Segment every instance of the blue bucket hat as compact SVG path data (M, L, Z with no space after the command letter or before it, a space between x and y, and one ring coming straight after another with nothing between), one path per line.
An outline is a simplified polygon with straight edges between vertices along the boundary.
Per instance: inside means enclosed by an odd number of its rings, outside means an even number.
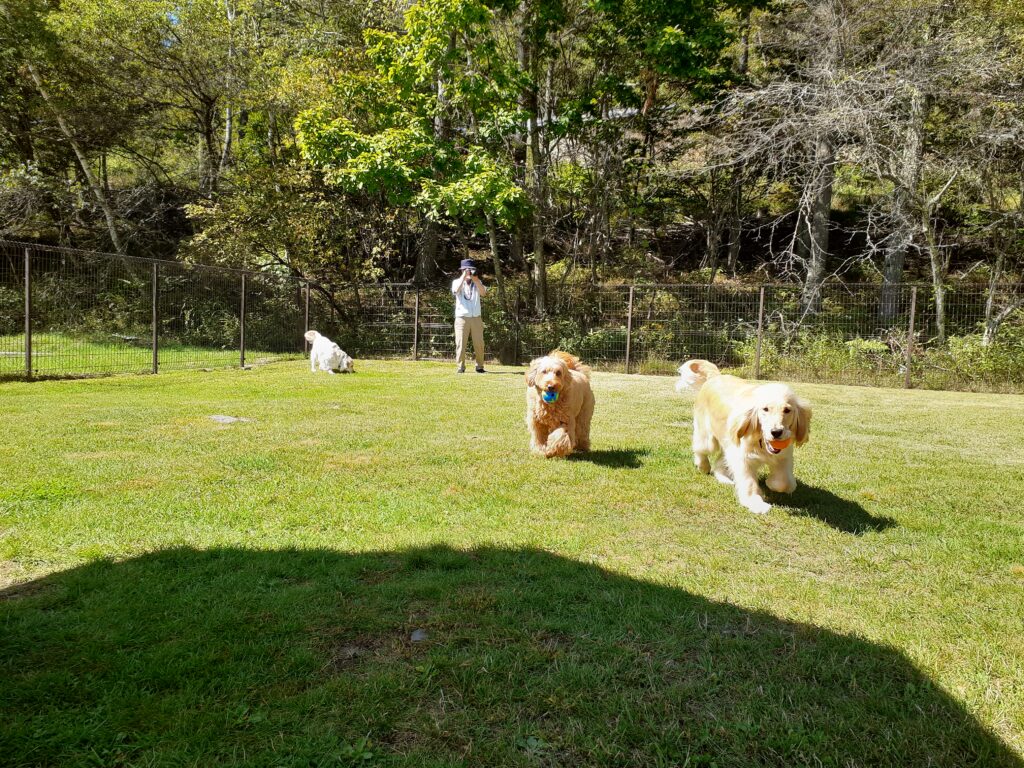
M472 270L475 272L477 268L474 259L463 259L460 264L459 270L462 271L467 269Z

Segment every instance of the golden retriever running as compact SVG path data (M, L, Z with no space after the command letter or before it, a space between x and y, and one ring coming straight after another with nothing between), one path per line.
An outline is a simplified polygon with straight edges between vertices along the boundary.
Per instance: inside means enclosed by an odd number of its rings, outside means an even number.
M555 349L549 355L532 360L527 373L527 407L526 420L531 436L530 448L533 452L546 457L567 456L574 451L588 451L590 446L590 427L595 401L590 384L590 368L582 364L577 357Z
M692 444L695 464L702 473L712 472L711 456L718 454L713 467L715 476L721 483L734 484L739 502L750 511L759 514L767 513L772 506L763 499L758 483L758 471L764 465L770 470L766 483L772 491L790 493L797 487L793 471L793 446L807 443L812 412L809 404L800 398L785 384L749 382L733 376L721 374L717 366L705 360L689 360L679 368L680 377L676 390L692 389L698 392L695 403Z

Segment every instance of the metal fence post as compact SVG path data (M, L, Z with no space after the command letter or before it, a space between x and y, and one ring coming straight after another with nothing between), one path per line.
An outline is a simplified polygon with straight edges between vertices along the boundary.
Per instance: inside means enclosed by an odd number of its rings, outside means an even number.
M241 277L240 321L240 367L245 368L245 327L246 305L246 276L244 272Z
M631 285L629 289L627 313L627 332L625 350L625 371L628 375L630 371L631 353L631 343L632 329L634 294L635 285Z
M913 286L911 290L911 297L905 358L905 369L904 388L909 389L912 385L912 378L911 373L914 339L914 334L917 294L917 287Z
M763 330L765 295L765 286L761 285L759 292L759 303L758 318L757 335L753 374L754 379L760 378L761 357L762 351Z
M520 350L521 352L520 343L521 345L520 332L521 320L520 313L521 287L517 285L516 290L515 315L514 318L514 341L515 345L514 349L513 364L519 366L521 357Z
M413 361L419 360L419 335L420 295L420 290L418 286L415 288L414 307L413 345Z
M26 248L24 252L24 333L25 337L24 348L24 360L26 377L31 378L33 374L32 361L32 324L31 320L32 304L30 264L31 260L30 249Z
M158 291L159 269L158 265L155 261L152 265L151 308L152 312L151 323L152 373L154 374L158 373L158 324L159 320L158 309Z
M310 297L310 285L309 281L306 281L304 287L305 287L304 306L304 329L303 333L304 353L309 353L309 342L305 339L305 335L310 330L309 319Z

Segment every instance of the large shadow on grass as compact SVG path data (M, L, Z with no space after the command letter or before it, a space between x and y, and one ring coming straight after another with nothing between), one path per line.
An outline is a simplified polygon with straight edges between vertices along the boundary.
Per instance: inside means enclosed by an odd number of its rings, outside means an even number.
M894 649L616 575L536 550L434 550L352 555L328 551L171 550L123 562L90 564L0 594L0 752L9 765L483 766L515 765L922 766L1022 766L1020 759Z
M857 502L840 497L825 489L807 485L800 483L792 494L779 494L768 491L767 499L772 503L791 508L796 515L816 518L838 530L858 535L873 532L880 532L897 525L896 521L888 517L872 515Z
M592 463L599 466L621 469L633 469L640 468L643 464L642 459L650 453L648 449L599 449L575 453L569 455L568 460Z

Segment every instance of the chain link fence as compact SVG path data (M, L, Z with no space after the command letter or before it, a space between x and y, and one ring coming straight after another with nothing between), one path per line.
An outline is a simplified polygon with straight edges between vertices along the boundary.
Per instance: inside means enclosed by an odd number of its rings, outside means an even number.
M505 364L521 365L555 347L573 352L599 370L672 375L683 360L699 356L747 377L885 386L1024 392L1024 285L955 284L944 290L941 318L931 286L830 283L809 301L800 285L655 285L551 286L546 314L535 312L536 300L523 285L507 284L503 298L493 284L483 301L488 356ZM332 286L285 276L0 241L0 378L88 375L237 366L304 356L304 330L314 328L338 342L352 357L447 360L454 357L453 300L447 288L419 288L406 284Z

